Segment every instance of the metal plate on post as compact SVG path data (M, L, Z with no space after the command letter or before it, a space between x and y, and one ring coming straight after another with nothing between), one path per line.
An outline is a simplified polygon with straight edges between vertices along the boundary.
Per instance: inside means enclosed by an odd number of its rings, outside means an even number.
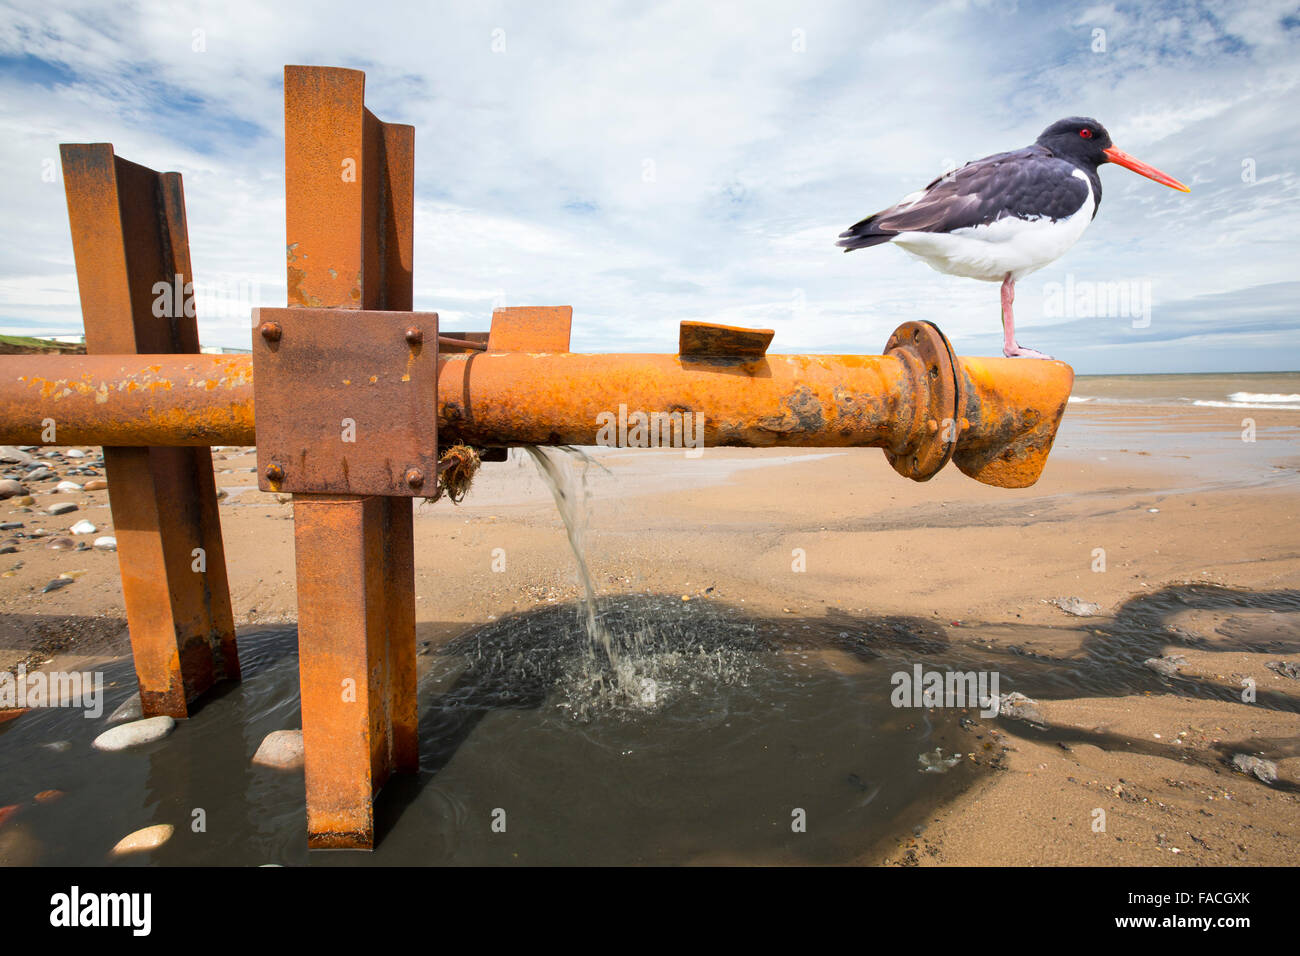
M438 316L434 313L297 308L278 309L254 309L253 347L259 486L262 491L414 497L433 494L437 478L437 412Z

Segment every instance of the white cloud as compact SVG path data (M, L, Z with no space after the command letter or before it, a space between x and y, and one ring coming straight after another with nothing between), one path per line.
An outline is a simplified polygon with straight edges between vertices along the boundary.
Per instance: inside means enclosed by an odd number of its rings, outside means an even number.
M383 119L417 126L416 308L438 310L448 325L485 328L493 301L574 305L577 348L672 351L681 318L773 325L777 350L878 351L894 324L909 318L932 317L964 348L983 343L999 328L996 287L939 275L889 247L843 255L833 244L837 232L959 162L1028 143L1056 117L1081 113L1102 119L1125 149L1195 185L1186 197L1115 168L1104 170L1105 199L1090 232L1063 260L1022 283L1021 324L1032 344L1037 288L1064 275L1143 276L1188 298L1289 279L1297 250L1295 145L1300 136L1296 34L1278 25L1286 6L1105 4L1078 14L1067 6L950 3L923 11L886 3L609 6L411 5L372 11L336 1L313 5L139 3L113 6L83 0L46 13L12 6L0 21L0 98L0 200L12 227L0 273L0 324L79 327L62 185L39 178L60 142L111 141L129 160L184 173L193 258L200 283L255 285L272 306L283 299L283 64L331 64L366 69L368 106ZM203 340L244 346L250 333L237 317L200 315ZM1108 28L1107 53L1091 51L1093 24ZM1185 363L1197 367L1196 345L1179 343ZM1255 184L1241 181L1245 158L1257 164ZM193 51L194 30L204 30L205 53ZM493 30L503 31L505 51L493 53Z

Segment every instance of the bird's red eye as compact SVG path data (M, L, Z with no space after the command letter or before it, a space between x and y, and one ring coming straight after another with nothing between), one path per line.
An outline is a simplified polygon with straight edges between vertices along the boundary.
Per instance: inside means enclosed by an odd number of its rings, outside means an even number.
M1087 139L1091 138L1093 134L1091 130L1087 128L1084 128L1079 131L1079 135L1083 138Z

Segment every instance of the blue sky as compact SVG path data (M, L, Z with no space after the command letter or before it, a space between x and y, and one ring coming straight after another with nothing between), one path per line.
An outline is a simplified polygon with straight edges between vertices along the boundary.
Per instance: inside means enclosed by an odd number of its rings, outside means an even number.
M5 3L0 22L0 201L7 226L0 266L0 330L79 331L80 315L62 182L47 175L61 142L112 142L124 158L184 175L203 344L248 346L250 307L284 304L282 70L287 62L365 69L368 105L382 119L416 125L415 308L439 311L447 328L486 328L493 305L573 304L576 351L674 351L682 318L776 328L775 352L878 352L897 323L920 317L938 322L962 354L1000 354L997 285L941 275L893 246L842 254L833 244L839 231L964 161L1026 144L1058 117L1089 114L1107 126L1118 146L1191 185L1182 195L1114 166L1103 167L1104 198L1096 221L1069 254L1018 284L1019 340L1072 363L1080 373L1300 369L1300 5L1293 3L882 3L446 4L258 3ZM1128 308L1088 310L1085 300L1122 286L1134 292ZM1061 309L1063 289L1083 296Z

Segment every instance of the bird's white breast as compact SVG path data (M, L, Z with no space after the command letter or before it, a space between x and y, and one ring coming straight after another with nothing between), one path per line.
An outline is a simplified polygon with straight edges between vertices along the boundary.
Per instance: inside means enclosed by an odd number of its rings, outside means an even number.
M949 233L901 232L891 242L920 258L939 272L989 281L1001 281L1009 274L1016 280L1043 267L1061 256L1078 241L1092 220L1095 203L1093 192L1085 174L1075 169L1073 174L1083 179L1088 187L1087 197L1078 211L1068 217L1054 221L1046 217L1031 219L1005 217L987 225L957 229Z

